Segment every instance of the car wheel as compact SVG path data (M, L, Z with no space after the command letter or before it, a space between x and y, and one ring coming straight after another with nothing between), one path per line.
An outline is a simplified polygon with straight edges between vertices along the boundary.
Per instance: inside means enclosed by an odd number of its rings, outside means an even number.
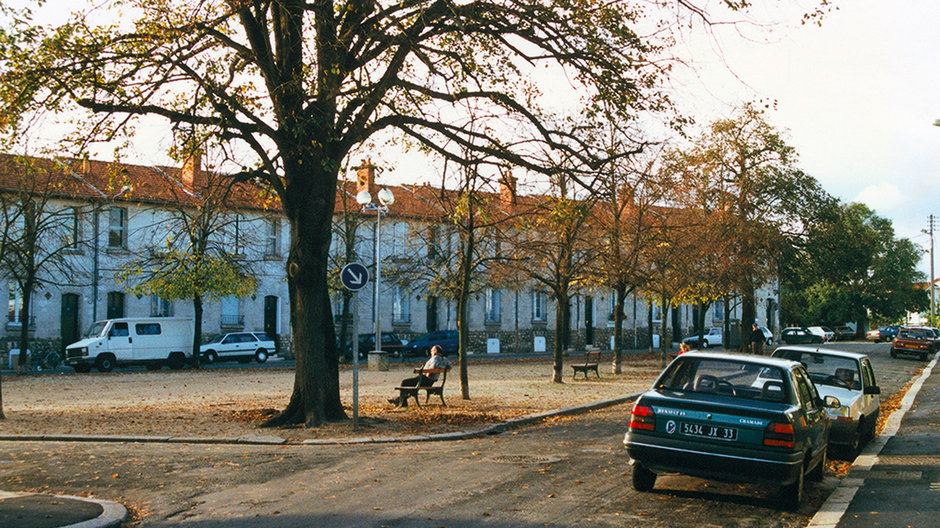
M111 354L102 354L96 357L95 366L99 372L111 372L115 365L115 357Z
M823 481L824 477L824 472L826 467L827 461L827 453L824 449L821 459L818 464L807 476L810 480L815 482L819 482Z
M255 354L255 358L258 363L262 363L266 362L268 358L268 354L266 350L264 349L258 349Z
M218 356L215 350L209 350L204 354L204 358L205 362L210 364L218 361Z
M184 355L180 353L175 353L170 355L166 362L169 368L173 370L178 370L182 369L185 365L186 360Z
M633 487L636 491L647 492L652 490L655 484L656 474L648 469L640 463L633 464L632 483Z
M709 348L709 344L707 340L701 343L701 348L703 349L707 349Z
M766 345L769 346L771 346L773 344L773 340L772 338L768 338L766 341Z
M794 511L798 510L803 500L805 479L805 466L801 463L796 481L788 485L783 486L781 493L782 504L786 509Z

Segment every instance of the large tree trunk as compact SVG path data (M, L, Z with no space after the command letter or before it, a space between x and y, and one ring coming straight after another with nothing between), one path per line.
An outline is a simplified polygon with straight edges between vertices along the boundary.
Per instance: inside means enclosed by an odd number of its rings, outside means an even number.
M618 286L615 293L616 297L615 301L614 320L614 344L612 370L612 374L622 374L623 327L625 298L626 296L626 288Z
M469 335L468 312L469 294L466 289L462 289L456 298L457 306L458 352L458 365L462 400L470 400L467 353L469 345Z
M569 324L567 319L569 298L567 291L563 291L556 294L556 330L554 338L553 363L553 373L552 382L557 383L563 383L563 356L565 349L565 334L564 330Z
M338 357L327 285L327 270L337 173L324 167L322 161L309 158L295 159L286 157L285 168L288 185L283 201L284 210L291 227L291 247L286 265L292 317L291 324L296 360L294 388L287 408L263 425L269 427L302 423L309 427L317 426L326 421L346 419L339 393Z
M201 350L200 352L202 329L203 305L202 296L197 295L193 297L194 317L194 325L192 357L191 362L194 368L200 368L201 362Z
M32 289L33 281L27 281L22 293L23 308L21 312L21 322L19 334L19 354L17 368L17 373L24 373L28 371L28 362L29 358L27 354L29 350L29 324L31 316L30 310Z
M741 340L740 351L748 352L750 341L750 334L752 326L756 320L756 308L754 296L754 287L751 285L747 285L742 293L742 310L740 330L741 336Z

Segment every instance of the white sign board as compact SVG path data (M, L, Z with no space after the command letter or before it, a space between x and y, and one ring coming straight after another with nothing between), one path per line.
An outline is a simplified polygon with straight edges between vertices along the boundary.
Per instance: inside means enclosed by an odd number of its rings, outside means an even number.
M533 342L534 348L534 352L538 353L542 353L546 352L546 338L543 336L535 336Z
M500 353L500 340L497 338L487 338L487 354L496 354Z

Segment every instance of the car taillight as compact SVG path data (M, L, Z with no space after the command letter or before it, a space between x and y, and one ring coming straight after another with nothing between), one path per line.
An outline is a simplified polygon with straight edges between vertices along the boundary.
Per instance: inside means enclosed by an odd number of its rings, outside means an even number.
M629 425L630 429L647 430L651 431L655 429L655 417L652 407L635 404L631 412L631 420Z
M763 444L767 446L792 448L794 444L795 432L792 423L771 422L766 428L764 434Z

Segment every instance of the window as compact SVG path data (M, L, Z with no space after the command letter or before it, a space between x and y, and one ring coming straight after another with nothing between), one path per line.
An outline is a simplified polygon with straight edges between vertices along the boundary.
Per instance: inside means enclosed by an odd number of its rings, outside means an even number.
M14 281L9 281L8 314L8 323L19 325L23 323L25 318L24 299L18 284Z
M713 305L713 321L724 321L725 315L724 301L720 300L716 300Z
M544 292L536 291L533 294L533 312L532 317L533 321L547 321L547 296Z
M660 322L662 321L663 313L662 306L658 304L652 304L653 316L653 321Z
M151 295L151 317L168 317L172 316L172 303L155 295Z
M159 323L139 323L135 325L135 331L137 335L161 335L161 327Z
M108 292L107 297L107 318L110 319L121 318L125 317L125 294L121 292Z
M243 316L240 313L240 303L238 297L229 296L221 298L221 315L220 324L223 326L239 326L244 324Z
M63 236L63 244L66 249L77 249L81 239L80 222L80 210L76 207L68 208L64 211L63 226L64 231Z
M108 241L108 247L113 248L126 248L127 232L127 209L122 207L112 207L110 211L109 236Z
M404 255L406 251L406 245L409 225L405 222L393 222L391 228L391 241L388 246L390 249L390 256L395 257L399 257Z
M485 323L499 323L501 319L501 297L499 289L489 288L485 290Z
M117 322L119 323L114 323L112 327L109 332L109 337L129 337L129 328L128 323L124 322Z
M611 291L608 297L608 306L607 321L614 321L615 317L616 307L616 292Z
M393 323L410 323L410 300L409 293L406 288L400 285L396 285L393 290Z
M265 246L264 256L269 257L275 257L279 256L279 245L280 223L278 218L271 218L266 221Z

